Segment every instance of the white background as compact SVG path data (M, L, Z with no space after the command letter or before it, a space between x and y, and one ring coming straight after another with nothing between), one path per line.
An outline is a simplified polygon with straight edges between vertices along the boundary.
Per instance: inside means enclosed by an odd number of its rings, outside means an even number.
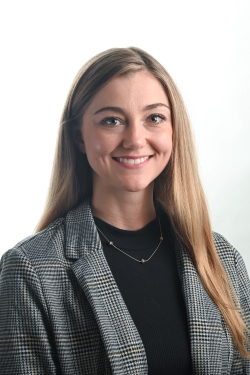
M55 145L58 125L64 102L71 83L76 73L86 60L107 48L137 46L149 52L163 64L175 80L184 98L192 122L198 151L200 170L212 217L213 229L224 235L241 253L250 272L250 129L250 0L212 0L130 1L55 1L51 0L27 1L2 1L0 12L0 32L1 40L0 79L1 145L0 149L1 187L1 240L0 255L28 235L32 233L42 211L48 185Z

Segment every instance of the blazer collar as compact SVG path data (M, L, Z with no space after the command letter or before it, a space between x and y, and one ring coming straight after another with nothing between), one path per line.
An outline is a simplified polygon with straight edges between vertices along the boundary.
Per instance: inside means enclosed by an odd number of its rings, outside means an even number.
M77 260L83 256L88 254L97 249L101 249L102 247L101 243L94 221L89 202L87 199L86 201L81 204L69 212L66 217L65 230L66 228L66 245L65 252L66 258L69 258Z
M205 289L200 279L195 267L187 250L180 241L176 237L176 247L177 263L186 307L191 347L191 354L194 374L202 374L206 375L221 374L227 373L228 362L229 358L229 348L231 341L225 324L223 324L221 314L217 306L212 300Z
M147 361L144 347L138 332L124 302L104 255L100 239L94 222L89 203L85 202L70 212L66 218L66 257L77 260L72 267L80 285L84 291L94 312L114 374L147 374ZM229 343L227 330L224 331L219 310L207 293L200 280L189 254L181 242L176 239L176 249L177 263L186 307L190 338L193 373L206 375L221 374L223 363L228 360L227 356Z
M101 243L93 218L89 204L86 202L69 213L66 218L66 256L70 258L76 259L72 266L73 271L91 306L100 331L107 354L109 359L113 374L128 375L135 374L146 375L148 372L146 354L142 341L123 299L109 267L103 252Z

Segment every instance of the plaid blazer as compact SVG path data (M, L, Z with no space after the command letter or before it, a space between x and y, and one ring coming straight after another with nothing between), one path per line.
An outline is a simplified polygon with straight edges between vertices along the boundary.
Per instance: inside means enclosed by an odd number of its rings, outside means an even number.
M123 300L106 260L88 203L84 203L68 213L67 217L56 220L43 231L26 239L4 254L1 261L0 276L0 375L33 375L44 374L83 375L111 374L120 375L147 374L147 362L145 350L139 334ZM250 374L250 361L242 359L233 344L232 339L217 307L212 301L204 289L186 249L176 241L176 251L178 267L186 305L191 347L193 374L215 375L224 374ZM217 251L236 291L244 313L250 328L250 286L245 266L239 254L222 236L215 234L214 238Z

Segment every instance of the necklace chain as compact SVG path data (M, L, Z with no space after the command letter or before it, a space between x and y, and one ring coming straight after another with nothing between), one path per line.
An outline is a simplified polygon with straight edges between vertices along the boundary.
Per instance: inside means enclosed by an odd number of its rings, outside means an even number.
M115 246L113 242L108 239L100 229L96 226L96 227L98 230L102 235L108 242L108 244L121 252L132 259L142 264L146 263L147 262L151 259L158 249L160 245L163 240L161 225L159 217L158 217L160 232L160 241L157 246L156 248L148 259L143 259L139 260L133 257L122 250L116 246Z

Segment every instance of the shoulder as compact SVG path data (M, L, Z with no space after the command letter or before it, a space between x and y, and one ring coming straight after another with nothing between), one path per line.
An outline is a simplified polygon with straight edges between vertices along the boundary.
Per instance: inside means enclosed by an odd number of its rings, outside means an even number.
M215 246L217 252L232 285L240 301L243 310L246 309L246 312L249 316L250 306L250 282L248 273L244 262L242 257L238 251L221 235L217 233L213 233Z
M29 263L34 266L36 266L42 263L46 260L46 262L55 260L55 259L63 261L64 256L62 251L58 251L58 249L63 249L63 245L65 236L65 218L60 218L51 223L47 228L42 231L28 237L17 243L14 247L3 254L0 265L0 271L4 266L8 264Z
M7 261L13 264L20 261L29 262L31 266L36 268L46 264L61 266L68 268L68 262L72 259L78 259L90 250L99 246L99 238L95 230L95 226L89 202L86 200L68 212L65 217L60 218L51 223L47 228L21 241L15 246L4 254L1 260L0 267L0 271Z
M224 265L224 266L228 268L232 267L236 267L236 268L242 265L242 262L244 265L244 262L239 252L235 248L234 246L227 241L227 239L220 234L213 232L213 234L214 242L217 253L219 256L221 261Z

